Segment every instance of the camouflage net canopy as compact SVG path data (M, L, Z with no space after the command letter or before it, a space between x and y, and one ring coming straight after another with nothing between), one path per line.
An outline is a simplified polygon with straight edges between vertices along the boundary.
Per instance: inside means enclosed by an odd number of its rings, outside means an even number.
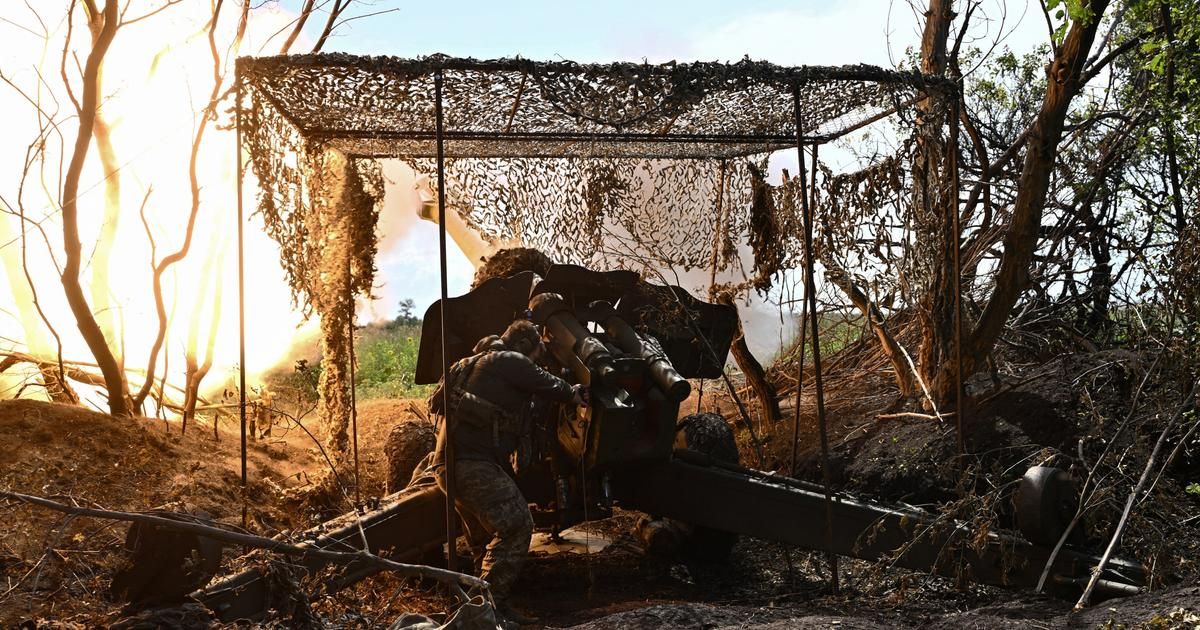
M305 262L285 252L312 247L304 219L320 174L321 155L333 151L362 166L381 158L399 158L436 181L438 80L440 76L447 202L488 240L538 248L557 261L608 267L650 262L680 268L727 268L736 257L734 242L745 242L769 211L778 237L770 266L789 266L799 254L797 207L787 186L755 201L755 188L770 152L827 142L913 104L931 89L953 89L942 80L867 66L825 67L782 67L763 62L582 65L566 61L542 63L519 59L484 61L434 56L416 60L326 54L238 59L242 93L242 129L261 185L260 206L270 234L283 245L285 269L292 279L303 278ZM362 181L372 181L372 167L358 166Z

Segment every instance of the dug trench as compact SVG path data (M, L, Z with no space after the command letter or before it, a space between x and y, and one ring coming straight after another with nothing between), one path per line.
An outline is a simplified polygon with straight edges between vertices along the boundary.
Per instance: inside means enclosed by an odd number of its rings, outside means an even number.
M1196 624L1200 590L1195 585L1196 534L1181 528L1163 532L1174 537L1172 584L1148 594L1105 602L1072 616L1070 602L1037 595L1026 589L989 588L844 558L839 561L841 592L830 592L825 554L742 538L725 564L648 555L633 532L639 514L619 511L613 518L588 524L583 531L610 541L602 550L585 553L533 552L516 590L517 606L539 617L542 627L621 628L968 627L1189 627ZM239 463L235 425L227 421L214 441L211 425L189 428L187 435L157 419L123 420L73 407L26 401L0 402L0 426L8 436L0 465L4 488L114 509L137 510L182 501L230 524L240 523ZM79 519L8 503L3 524L3 572L8 586L0 602L0 626L88 627L113 625L125 615L107 591L114 571L124 560L125 524ZM858 396L853 404L839 403L831 386L830 439L838 489L920 507L953 509L961 491L951 426L915 417L877 418L891 404L886 396ZM1014 463L1066 449L1091 426L1087 410L1098 404L1120 405L1122 387L1112 387L1112 400L1082 404L1071 379L1091 368L1114 363L1111 357L1084 357L1068 365L1044 364L1038 377L1011 386L981 405L969 420L971 467L994 472L990 484L1009 485ZM320 454L306 435L294 430L251 443L248 500L251 530L268 535L312 526L319 518L295 508L295 492L321 470ZM312 608L328 627L384 627L401 610L440 615L452 603L432 585L377 575L333 596L316 599ZM397 422L419 422L413 400L378 400L359 403L358 424L363 495L376 496L384 492L386 435ZM804 397L798 476L820 480L819 455ZM787 470L791 431L776 427L760 432L766 443L764 468ZM1178 512L1197 512L1196 498L1177 492ZM1047 432L1049 415L1074 425L1074 431ZM1007 496L1001 491L989 503L1001 521ZM704 407L726 409L729 402L711 394ZM1126 379L1117 368L1102 375L1115 381ZM747 444L742 461L757 466ZM234 550L225 550L226 568L233 562ZM1143 551L1136 540L1124 553ZM196 627L218 627L199 619ZM979 480L976 494L990 482Z

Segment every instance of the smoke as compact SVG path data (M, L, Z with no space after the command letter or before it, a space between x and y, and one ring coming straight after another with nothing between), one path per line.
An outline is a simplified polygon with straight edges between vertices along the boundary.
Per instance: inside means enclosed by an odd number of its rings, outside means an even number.
M384 160L382 164L385 181L385 197L378 224L377 284L370 299L360 299L357 306L359 321L386 321L397 317L397 307L401 300L412 299L416 305L416 314L421 315L440 295L440 260L437 224L419 218L422 202L416 174L400 160ZM467 292L474 272L474 265L452 239L447 238L448 295L454 296Z
M121 184L118 198L93 143L81 180L79 226L85 265L81 275L101 319L110 322L110 344L119 351L135 388L158 327L151 290L152 264L180 246L191 198L187 172L192 136L212 83L212 61L205 35L211 14L208 3L182 3L119 31L105 61L101 101ZM0 259L6 270L0 278L0 350L28 351L42 358L54 358L55 345L41 319L32 317L29 275L43 311L62 339L64 359L87 363L91 359L64 298L58 276L63 253L57 184L78 128L59 76L59 64L67 33L67 2L47 2L11 15L6 35L5 75L18 89L0 89L0 114L6 122L6 142L0 148L0 204L7 213L0 215ZM202 331L196 345L205 348L210 331L215 331L213 383L238 369L237 255L220 256L221 250L232 251L236 232L235 140L227 106L222 106L215 125L210 125L197 162L202 197L191 253L164 276L164 293L171 319L160 367L166 363L168 383L183 384L184 354L192 330ZM302 324L282 275L278 248L251 219L245 231L247 373L252 381L284 357ZM279 10L253 10L244 52L253 52L291 20ZM85 59L90 41L78 4L69 53ZM226 51L236 29L237 11L224 11L215 31L219 50ZM129 17L151 12L161 3L138 0L126 9ZM252 215L256 188L252 176L246 182L245 212ZM105 216L106 204L120 203L119 222ZM42 153L27 151L42 136ZM12 396L18 391L8 383L0 396ZM94 404L103 398L80 387ZM44 38L39 35L41 22L51 29ZM18 237L25 230L25 248ZM41 115L31 101L42 104Z

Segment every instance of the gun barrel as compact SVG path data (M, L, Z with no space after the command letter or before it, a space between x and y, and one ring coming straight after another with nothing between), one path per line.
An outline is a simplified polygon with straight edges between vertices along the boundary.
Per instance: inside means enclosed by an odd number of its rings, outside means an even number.
M553 293L541 293L531 299L529 305L535 321L544 325L550 333L552 349L561 361L566 353L573 354L587 368L591 370L602 380L608 381L613 373L613 356L601 341L592 335L579 321L560 295ZM587 383L587 375L577 374L581 381ZM575 364L563 361L571 365Z
M627 354L644 360L650 377L673 401L680 402L689 397L691 390L690 382L683 378L670 362L659 345L651 338L640 335L624 320L613 313L607 317L603 323L605 330L616 345Z

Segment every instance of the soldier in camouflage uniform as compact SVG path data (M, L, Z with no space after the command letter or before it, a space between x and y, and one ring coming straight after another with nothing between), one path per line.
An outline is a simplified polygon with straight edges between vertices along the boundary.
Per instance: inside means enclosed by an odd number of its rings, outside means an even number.
M431 412L444 416L442 389L449 391L455 466L455 503L466 524L467 536L478 556L478 547L490 536L481 560L481 577L489 582L500 612L516 622L526 622L507 605L507 597L527 554L534 525L528 504L510 474L509 458L529 424L526 418L534 395L559 403L583 404L583 390L541 369L533 360L545 350L535 326L526 320L513 321L502 336L485 337L475 348L476 354L456 362L430 399ZM444 450L447 424L440 420L433 466L440 487L445 490Z

